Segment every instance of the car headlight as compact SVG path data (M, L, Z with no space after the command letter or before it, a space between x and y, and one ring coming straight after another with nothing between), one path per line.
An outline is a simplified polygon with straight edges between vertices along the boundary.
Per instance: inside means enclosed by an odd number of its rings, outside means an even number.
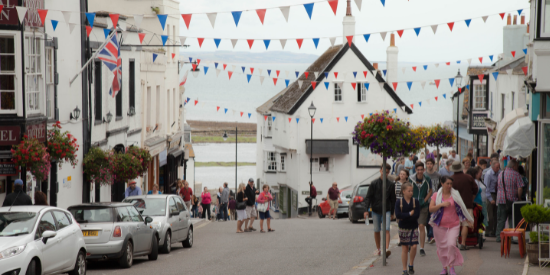
M160 230L162 226L162 223L157 221L156 222L152 222L151 225L156 228L157 231L161 231Z
M3 259L11 257L19 254L23 252L26 247L26 245L23 245L19 246L11 247L2 251L0 251L0 260Z

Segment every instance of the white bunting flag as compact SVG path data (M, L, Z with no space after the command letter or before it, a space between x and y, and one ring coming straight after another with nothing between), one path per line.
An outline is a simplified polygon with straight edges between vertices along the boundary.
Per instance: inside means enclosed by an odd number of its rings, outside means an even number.
M430 99L426 99L428 105L429 103L430 105Z
M488 17L489 16L482 16L482 18L484 22L485 24L486 22L486 21Z
M385 40L385 39L387 32L381 32L380 34L383 40L384 42Z
M384 86L385 82L379 82L380 89L383 90L384 90Z
M334 46L336 38L337 37L332 37L330 38L329 39L332 47L333 46Z
M259 75L262 75L263 70L264 69L260 68L257 70L259 71Z
M26 7L16 6L16 8L18 16L20 23L21 24L23 24L23 20L25 19L25 16L27 12L27 8Z
M135 14L134 17L134 23L137 28L138 29L139 29L143 20L143 15Z
M288 77L289 75L289 71L287 70L285 70L285 76Z
M426 81L422 81L421 83L422 89L425 89Z
M233 50L234 49L236 44L238 40L239 39L231 39L231 42L233 46Z
M208 13L206 14L213 28L215 27L215 24L217 13Z
M285 18L285 19L288 24L289 9L291 8L288 6L283 6L285 7L280 7L280 9L282 13Z
M126 31L122 31L122 37L123 41L127 41L127 37L129 33Z
M299 88L301 88L303 83L303 81L302 80L298 80L298 84Z
M216 69L216 77L218 77L221 71L221 69Z
M199 75L199 71L192 71L192 73L195 78Z
M285 47L286 43L286 39L281 39L279 40L280 42L283 50Z
M343 88L342 85L343 87L343 82L336 82L336 83L340 89L344 89Z
M127 29L127 22L125 20L122 20L118 21L118 25L120 29L121 28L124 31L128 30Z
M438 68L439 67L439 63L435 63L435 67Z
M70 34L72 34L73 30L74 30L77 24L74 24L70 23L69 26Z
M179 38L182 46L185 44L186 38L185 36L180 36Z
M355 2L357 6L359 11L361 10L362 0L355 0Z
M471 64L471 60L473 59L470 58L468 59L467 60L468 64L470 65Z
M63 16L66 23L67 24L69 24L70 23L71 13L72 12L66 11L62 11Z
M260 76L260 82L262 86L265 76Z
M315 79L317 79L319 75L319 72L315 71L314 73L315 77Z
M433 31L434 34L436 34L437 29L438 25L432 25L431 27Z
M506 73L511 76L513 72L513 69L508 69L507 68Z
M235 72L236 65L232 65L232 71Z
M406 67L403 67L402 69L403 75L405 73Z

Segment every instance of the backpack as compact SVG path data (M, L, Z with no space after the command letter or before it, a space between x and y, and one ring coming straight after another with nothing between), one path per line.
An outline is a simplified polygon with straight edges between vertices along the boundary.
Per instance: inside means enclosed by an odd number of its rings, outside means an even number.
M315 186L312 185L311 188L311 192L310 197L312 198L316 198L317 194Z

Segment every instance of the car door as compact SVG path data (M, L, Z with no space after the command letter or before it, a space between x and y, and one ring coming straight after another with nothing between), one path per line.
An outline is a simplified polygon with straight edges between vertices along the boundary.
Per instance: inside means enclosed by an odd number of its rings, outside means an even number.
M127 206L127 208L133 224L135 227L135 231L133 241L134 239L134 249L135 253L138 253L146 251L150 249L151 241L151 236L147 234L151 231L147 229L151 226L145 224L143 219L137 210L134 206Z
M46 274L54 272L61 269L62 264L62 260L61 251L58 240L58 236L51 238L47 240L45 245L42 239L42 234L46 231L57 231L56 222L52 214L52 211L48 211L41 216L35 236L35 241L37 242L37 246L41 251L41 258L40 256L42 271Z
M174 197L176 200L177 205L180 210L179 219L181 229L181 239L183 240L187 238L187 232L189 228L190 217L190 213L181 197Z
M172 238L174 241L178 240L178 241L182 239L183 232L182 234L183 229L182 222L180 216L181 212L179 209L174 196L172 196L168 198L169 223L170 222L172 230Z
M57 223L57 236L56 236L58 244L57 245L60 249L57 253L59 256L59 260L61 263L61 268L64 269L74 265L74 262L77 256L78 251L74 249L76 241L76 228L71 228L71 222L65 214L66 213L56 210L51 211Z

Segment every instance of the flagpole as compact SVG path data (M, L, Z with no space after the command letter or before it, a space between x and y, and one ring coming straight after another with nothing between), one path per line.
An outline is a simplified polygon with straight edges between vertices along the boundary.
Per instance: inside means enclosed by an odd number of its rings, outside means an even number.
M96 51L84 65L80 70L70 81L70 85L72 85L72 84L76 79L83 71L89 64L99 53L101 51ZM98 49L100 49L104 47L116 33L116 31L113 31L106 39L101 45Z

